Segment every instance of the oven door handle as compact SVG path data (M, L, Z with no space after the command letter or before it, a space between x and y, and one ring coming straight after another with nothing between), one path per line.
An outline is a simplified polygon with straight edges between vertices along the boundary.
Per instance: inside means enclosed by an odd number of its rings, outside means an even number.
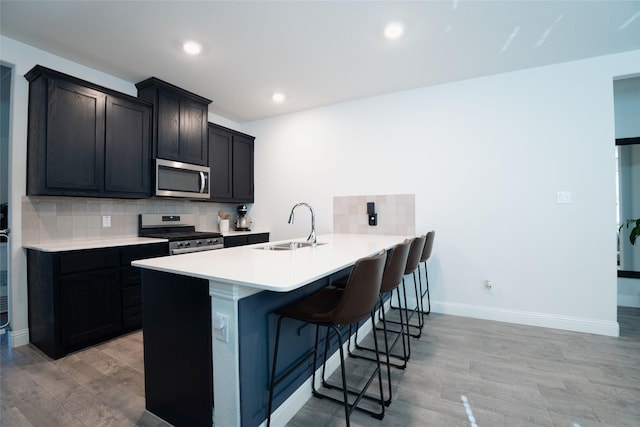
M210 245L212 246L198 247L181 248L171 249L170 251L170 255L177 255L181 254L197 252L204 251L219 249L221 249L225 246L221 245Z

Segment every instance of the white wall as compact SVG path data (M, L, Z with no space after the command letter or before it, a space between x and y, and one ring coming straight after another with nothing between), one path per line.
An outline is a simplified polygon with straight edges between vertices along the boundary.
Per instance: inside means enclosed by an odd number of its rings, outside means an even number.
M256 201L251 214L270 230L274 239L304 236L309 224L297 216L295 227L287 224L288 213L295 202L306 201L314 205L319 233L331 232L332 197L336 195L379 194L416 194L416 231L436 230L437 236L429 273L435 311L614 335L618 333L616 314L616 283L615 192L613 78L640 72L640 51L554 65L365 99L245 124L244 131L256 136ZM573 204L556 204L557 191L571 191ZM484 293L483 280L493 280L493 293Z

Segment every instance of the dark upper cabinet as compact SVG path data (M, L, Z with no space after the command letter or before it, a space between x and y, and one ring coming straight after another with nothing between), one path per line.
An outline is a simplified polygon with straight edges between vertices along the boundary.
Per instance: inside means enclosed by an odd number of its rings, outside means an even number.
M246 135L235 135L233 143L233 196L234 200L248 202L254 202L254 138Z
M232 132L224 128L209 124L208 132L209 150L209 166L211 170L210 187L210 198L213 200L232 200L233 196L232 156L233 150L233 139Z
M182 162L207 166L208 160L207 126L208 106L212 101L187 91L156 78L153 77L136 84L139 97L150 102L154 105L154 131L153 135L154 157Z
M29 103L27 181L27 195L68 195L98 197L140 198L149 196L149 164L151 105L141 100L37 65L24 76L29 82Z
M134 193L148 196L150 184L150 154L151 114L149 106L121 98L108 97L106 111L105 162L105 191L110 192Z
M254 199L254 137L217 125L209 123L209 165L211 169L210 189L211 201L252 203Z

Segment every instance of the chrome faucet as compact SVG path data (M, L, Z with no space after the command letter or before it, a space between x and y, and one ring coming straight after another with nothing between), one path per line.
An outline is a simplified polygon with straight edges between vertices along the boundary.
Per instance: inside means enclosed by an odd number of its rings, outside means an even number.
M289 224L293 224L294 220L294 210L299 206L304 206L308 207L311 213L311 233L306 240L311 242L313 246L317 246L317 242L315 228L315 214L313 208L308 204L303 202L298 204L294 205L291 211L288 222Z

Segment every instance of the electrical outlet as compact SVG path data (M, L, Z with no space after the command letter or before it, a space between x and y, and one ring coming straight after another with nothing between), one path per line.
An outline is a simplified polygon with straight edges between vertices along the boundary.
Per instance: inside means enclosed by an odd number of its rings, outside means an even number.
M111 227L111 216L109 215L105 215L103 216L102 217L102 227L104 228Z
M213 336L218 340L224 342L229 342L229 320L228 316L218 313L214 313L213 318L212 326L213 332Z

